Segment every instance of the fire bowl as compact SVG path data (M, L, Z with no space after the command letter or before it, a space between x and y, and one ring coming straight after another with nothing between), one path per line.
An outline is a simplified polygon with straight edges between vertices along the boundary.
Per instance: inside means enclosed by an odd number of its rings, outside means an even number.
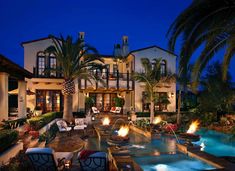
M101 125L97 127L99 128L97 129L104 131L110 130L112 126L110 125Z
M110 145L124 146L128 144L129 144L129 137L127 136L124 137L116 135L111 135L109 139L107 139L107 143Z
M188 141L195 142L200 140L200 135L193 134L189 133L180 133L179 136L181 139Z

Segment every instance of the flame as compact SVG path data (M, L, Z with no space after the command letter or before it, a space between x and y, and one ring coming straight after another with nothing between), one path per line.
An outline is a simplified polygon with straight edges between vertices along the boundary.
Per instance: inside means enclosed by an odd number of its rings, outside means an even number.
M107 117L105 117L102 121L102 125L109 125L110 123L110 119Z
M129 129L129 127L127 126L121 126L121 127L118 131L118 136L124 137L128 135Z
M157 117L155 117L153 121L153 124L157 124L161 122L162 120L163 119L159 116Z
M198 120L196 120L192 122L188 130L187 129L187 133L189 133L194 134L197 130L198 127L200 123Z

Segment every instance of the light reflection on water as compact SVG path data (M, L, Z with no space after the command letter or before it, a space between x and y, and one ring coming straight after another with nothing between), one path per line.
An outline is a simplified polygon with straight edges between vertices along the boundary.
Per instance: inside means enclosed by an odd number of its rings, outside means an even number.
M129 136L130 138L130 143L128 146L131 155L136 162L141 166L143 170L150 171L164 171L164 169L168 171L172 171L185 170L189 171L213 169L213 167L201 161L194 159L190 158L183 154L176 151L176 142L175 138L169 137L162 137L150 140L143 136L135 133L131 132ZM86 145L86 149L106 151L108 146L107 143L103 141L99 142L97 138L89 138Z
M204 145L203 151L207 152L216 156L235 156L235 140L233 140L232 141L231 136L211 130L202 129L198 131L197 134L201 135L201 137L200 141L194 143L197 145L201 145L204 144L203 147Z

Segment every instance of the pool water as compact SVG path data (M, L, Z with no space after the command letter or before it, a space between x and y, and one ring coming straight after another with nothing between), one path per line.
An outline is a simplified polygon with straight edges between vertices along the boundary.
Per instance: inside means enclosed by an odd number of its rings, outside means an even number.
M194 144L200 145L203 143L205 146L203 150L206 152L216 156L234 156L235 158L235 138L232 138L232 135L230 136L226 134L221 133L211 130L203 129L201 129L196 133L202 136L201 137L200 141L199 141Z
M140 165L143 170L150 171L154 170L155 171L178 171L182 170L186 171L205 170L211 170L215 168L201 161L187 156L181 153L176 151L176 142L175 138L165 137L158 138L150 140L143 136L139 134L133 133L129 133L130 141L130 145L128 145L132 158ZM103 141L99 142L98 138L89 138L86 144L85 148L93 150L98 150L107 151L108 144Z

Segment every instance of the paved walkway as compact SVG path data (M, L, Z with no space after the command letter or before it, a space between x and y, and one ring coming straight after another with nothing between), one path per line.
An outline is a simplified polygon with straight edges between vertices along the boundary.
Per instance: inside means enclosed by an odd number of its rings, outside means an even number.
M84 146L84 142L80 137L83 135L80 133L76 132L72 132L72 135L68 135L67 133L57 133L57 135L55 139L53 140L48 144L46 146L51 148L55 150L57 152L77 152L81 150Z

